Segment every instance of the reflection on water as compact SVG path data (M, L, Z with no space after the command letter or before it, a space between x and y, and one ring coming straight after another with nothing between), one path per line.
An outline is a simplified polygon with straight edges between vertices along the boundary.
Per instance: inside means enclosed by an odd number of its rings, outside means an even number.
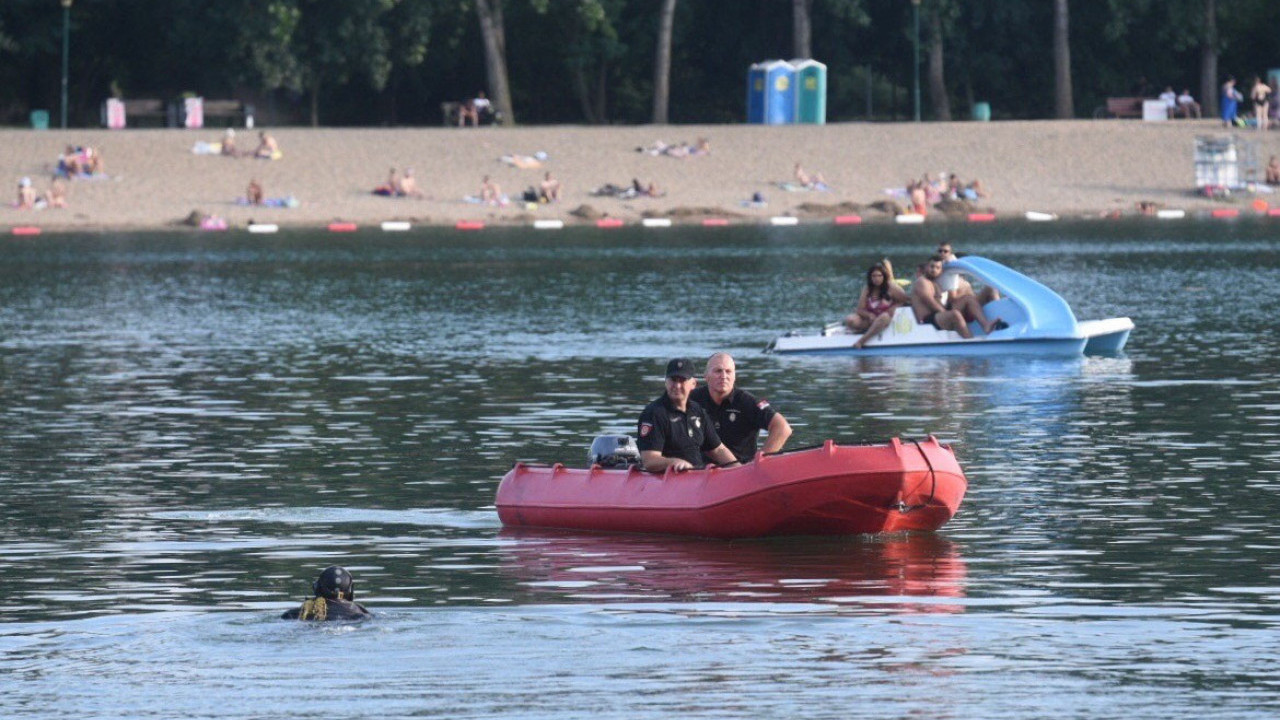
M606 602L631 601L817 603L832 605L835 611L868 606L875 612L884 612L887 601L896 610L959 611L955 605L925 605L926 599L964 597L965 564L954 544L934 534L896 535L873 538L813 538L726 542L695 538L656 538L643 536L589 535L521 530L502 533L514 542L501 549L504 570L533 593L534 598Z
M351 713L309 689L320 685L365 703L355 714L565 717L776 716L847 717L849 706L884 707L888 717L1275 717L1273 640L1280 573L1274 530L1280 484L1280 382L1272 371L1280 342L1272 315L1280 303L1280 247L1271 224L826 228L534 233L244 237L132 235L0 240L0 562L0 674L23 679L0 703L14 714L71 716L202 717L220 688L242 689L217 705L219 718ZM742 385L768 398L794 425L796 445L933 435L954 445L970 482L962 510L938 535L751 542L501 532L491 502L499 479L514 461L584 463L591 436L633 432L637 412L659 392L666 358L735 352ZM835 319L851 304L864 266L885 254L905 268L942 238L1015 267L1062 292L1082 319L1128 314L1138 324L1124 357L1071 359L779 358L759 353L775 334ZM319 567L346 564L379 620L362 628L301 628L273 620L306 594ZM170 699L147 705L130 690L149 683ZM358 657L358 675L328 660Z

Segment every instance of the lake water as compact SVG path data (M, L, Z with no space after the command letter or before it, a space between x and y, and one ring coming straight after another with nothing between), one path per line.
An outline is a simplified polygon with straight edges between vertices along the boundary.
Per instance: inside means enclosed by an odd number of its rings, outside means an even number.
M1280 714L1280 542L1274 529L1280 514L1280 223L1257 222L1099 223L576 231L263 236L133 234L0 239L0 703L7 717L256 718L314 717L585 718L1273 718ZM740 385L766 396L796 427L792 446L933 435L954 444L971 486L958 515L936 535L737 541L502 531L491 503L499 479L515 460L582 464L593 435L632 432L640 408L660 392L665 359L726 349L738 356ZM837 319L850 305L867 264L887 254L906 270L943 239L1021 270L1061 292L1083 320L1127 314L1138 325L1123 356L1072 360L776 357L759 352L776 334ZM318 627L275 619L306 596L317 570L334 562L351 568L373 623Z

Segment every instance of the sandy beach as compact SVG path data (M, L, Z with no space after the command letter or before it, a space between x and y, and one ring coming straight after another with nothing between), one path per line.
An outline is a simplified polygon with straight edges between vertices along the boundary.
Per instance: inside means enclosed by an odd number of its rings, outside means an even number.
M894 199L885 192L923 174L957 173L964 182L979 178L992 195L976 206L1001 218L1019 218L1028 210L1066 217L1135 213L1139 201L1196 213L1227 204L1194 193L1194 137L1230 134L1215 120L1158 122L1080 120L885 124L848 123L814 126L683 125L679 126L347 129L271 128L285 156L275 161L193 154L195 143L220 141L221 130L0 130L0 165L10 187L0 226L36 225L44 229L145 229L177 226L194 211L224 217L233 228L254 221L290 226L321 226L337 220L365 225L391 220L448 226L464 220L496 224L526 224L539 219L560 219L571 225L603 215L631 223L643 217L670 217L677 223L722 216L736 222L762 222L770 216L795 215L808 222L857 212L869 222L890 217L870 204ZM47 188L59 154L68 143L101 149L108 179L70 181L67 209L20 210L13 207L19 177L30 176L38 190ZM425 198L386 198L371 193L392 168L413 168ZM679 158L636 152L656 142L693 142L701 136L711 140L711 155ZM589 195L604 183L627 184L634 179L658 185L665 197L621 199ZM517 199L524 189L537 185L548 170L564 184L560 202L530 206ZM252 178L261 181L267 197L295 196L296 208L249 207L235 204ZM796 162L826 178L830 192L795 192L782 189ZM463 198L478 194L482 176L489 175L513 201L504 207L470 203ZM1256 142L1260 165L1280 150L1280 132L1236 131L1237 136ZM499 161L503 155L533 155L541 151L548 157L541 168L521 169ZM254 147L256 131L238 131L240 149ZM742 206L757 191L767 200L763 207Z

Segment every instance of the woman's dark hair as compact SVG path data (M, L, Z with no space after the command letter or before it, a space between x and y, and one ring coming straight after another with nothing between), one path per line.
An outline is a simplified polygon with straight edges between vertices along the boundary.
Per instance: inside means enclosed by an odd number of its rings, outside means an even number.
M892 277L887 268L881 263L876 263L869 267L866 274L866 285L869 297L874 293L878 294L880 298L886 300L891 299L889 287L889 283L892 282ZM877 271L881 273L884 279L879 288L877 288L872 284L871 275Z

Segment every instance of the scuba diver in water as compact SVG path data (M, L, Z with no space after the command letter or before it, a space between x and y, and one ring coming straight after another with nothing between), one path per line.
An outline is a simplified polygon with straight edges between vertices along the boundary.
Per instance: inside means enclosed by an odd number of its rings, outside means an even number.
M347 570L338 566L330 566L323 570L313 585L314 597L303 602L299 608L289 610L282 615L282 619L323 621L330 620L362 620L373 616L367 609L354 601L354 580Z

